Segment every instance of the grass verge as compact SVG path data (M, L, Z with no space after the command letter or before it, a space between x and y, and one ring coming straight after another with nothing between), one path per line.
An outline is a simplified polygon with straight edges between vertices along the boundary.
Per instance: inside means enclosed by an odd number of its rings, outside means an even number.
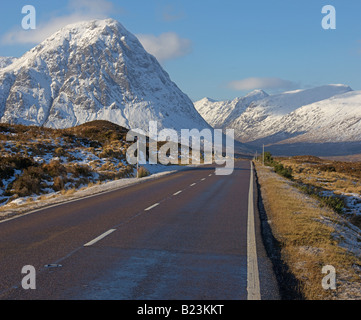
M291 180L285 178L276 173L274 167L265 167L256 161L255 165L266 215L273 234L279 245L280 257L297 281L299 287L293 290L299 290L305 300L338 300L361 299L361 237L359 230L344 219L328 206L321 206L318 200L300 191ZM337 290L325 290L322 285L322 281L326 275L322 273L322 268L331 264L336 270Z

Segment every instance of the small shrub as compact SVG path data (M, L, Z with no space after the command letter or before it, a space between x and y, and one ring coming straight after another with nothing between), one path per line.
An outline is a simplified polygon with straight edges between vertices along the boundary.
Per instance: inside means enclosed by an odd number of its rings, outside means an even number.
M67 173L67 171L65 167L57 160L52 160L49 164L45 164L42 166L44 171L45 172L52 177L54 177L65 176Z
M143 167L139 167L138 170L138 178L142 178L150 175L149 171L145 168Z
M333 166L322 166L319 168L321 171L328 172L336 172L336 168Z
M13 193L17 194L21 197L30 196L34 194L41 194L41 183L46 177L43 170L38 167L30 167L24 170L23 174L14 181L13 186Z
M63 178L58 176L59 177L54 177L53 182L53 187L54 191L60 191L64 189L64 182Z
M64 156L65 154L65 150L61 147L57 147L59 148L55 149L55 154L58 156Z
M345 207L345 203L344 202L341 198L330 196L328 197L320 197L320 206L323 207L328 207L332 209L338 213L341 214L343 213Z
M265 165L270 166L274 168L275 172L284 177L288 179L294 180L293 179L293 171L291 167L284 167L282 163L275 161L270 152L265 152L263 156L263 154L258 157L257 160L262 162L264 158L264 161Z
M0 179L7 179L14 175L14 171L17 170L23 170L35 165L35 162L31 158L19 156L13 156L9 157L0 157Z
M320 207L327 207L333 210L339 214L342 214L345 208L345 205L344 200L339 197L333 196L325 196L321 194L322 190L319 188L308 185L301 185L303 186L299 186L299 189L308 195L316 199L320 202Z
M75 177L87 177L91 175L91 170L89 166L82 165L77 164L70 166L69 169L68 169L70 173L74 174Z
M288 179L293 179L293 177L292 172L293 174L292 168L288 167L284 167L281 163L277 163L274 165L275 171L275 172Z

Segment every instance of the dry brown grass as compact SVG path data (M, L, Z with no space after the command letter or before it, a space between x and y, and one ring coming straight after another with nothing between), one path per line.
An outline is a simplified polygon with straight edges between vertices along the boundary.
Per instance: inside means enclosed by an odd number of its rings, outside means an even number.
M73 189L63 190L61 191L61 195L68 196L70 196L74 194L77 190L75 188L71 188Z
M138 172L138 177L141 178L146 177L150 175L149 171L144 167L140 166L142 167L139 167Z
M101 181L117 178L132 176L135 166L128 166L123 164L129 143L125 141L126 129L106 121L95 121L77 127L61 130L50 129L41 127L4 124L0 124L0 193L1 203L10 202L18 197L40 195L53 191L57 192L66 189L79 187L93 183L97 183L97 178ZM101 168L103 161L92 157L101 153L106 157L107 163ZM0 211L3 209L1 205Z
M293 169L295 180L299 182L312 185L316 187L321 187L326 190L335 191L335 193L361 193L361 162L345 162L325 160L315 157L294 157L292 158L280 158L277 160Z
M355 195L361 195L361 162L344 162L327 160L309 156L300 156L298 157L276 159L284 165L292 168L294 179L298 184L305 186L314 188L320 192L330 192L344 200L346 196ZM361 227L361 219L355 212L354 207L348 208L345 201L345 210L349 213L347 219L351 220L359 227Z
M339 246L339 239L334 235L338 233L331 224L326 224L322 221L339 221L340 217L330 209L320 208L318 202L302 193L296 188L292 186L292 183L276 174L269 168L256 163L256 167L265 208L275 237L281 245L281 254L282 258L301 285L301 291L304 297L309 300L337 299L353 286L358 284L360 289L361 277L355 273L353 265L361 265L361 260ZM327 265L333 265L337 271L338 288L334 291L327 291L322 288L322 280L324 276L321 269ZM361 299L361 291L356 298ZM345 283L344 279L348 279Z

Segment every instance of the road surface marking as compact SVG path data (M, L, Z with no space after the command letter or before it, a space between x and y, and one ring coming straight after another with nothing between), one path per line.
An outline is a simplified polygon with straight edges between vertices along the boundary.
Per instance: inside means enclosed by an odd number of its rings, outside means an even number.
M250 182L248 212L248 219L247 242L247 259L248 273L247 277L248 283L247 287L248 295L248 300L261 300L260 290L259 271L258 266L256 245L255 228L254 206L253 189L253 164L251 161L251 171Z
M140 182L137 179L133 178L134 180L133 181L115 188L110 188L109 190L97 192L86 196L77 198L73 200L69 200L50 205L44 205L43 207L36 209L30 211L26 213L17 215L13 217L4 219L0 221L0 224L8 222L12 220L19 219L32 214L37 213L41 211L53 208L62 206L68 204L96 197L117 191L124 189L128 187L142 183L148 180L155 180L158 178L153 178L149 177L148 179L146 178L140 180L144 180Z
M175 196L180 195L178 194L182 193L182 189L181 191L179 191L173 194Z
M84 247L88 247L93 245L104 238L109 235L115 231L116 231L116 229L112 229L108 231L96 238L88 243L84 245Z
M160 204L158 203L155 204L151 206L146 209L145 210L145 211L149 211L158 206Z
M209 174L209 177L213 176L211 175L213 174Z
M206 179L207 178L203 178L202 180L201 178L201 181L205 181Z
M196 183L194 183L189 186L192 187L196 185Z

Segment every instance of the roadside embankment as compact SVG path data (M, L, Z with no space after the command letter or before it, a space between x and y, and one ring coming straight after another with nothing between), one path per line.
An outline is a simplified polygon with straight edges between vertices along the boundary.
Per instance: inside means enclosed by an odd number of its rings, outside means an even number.
M280 258L290 272L296 280L294 291L298 291L306 300L350 300L361 299L361 230L330 208L324 206L316 199L298 189L296 183L276 173L273 167L264 166L255 160L255 165L260 193L267 221L272 231L272 235L276 239ZM336 289L325 289L327 285L332 283L332 274L326 272L331 265L336 271Z

